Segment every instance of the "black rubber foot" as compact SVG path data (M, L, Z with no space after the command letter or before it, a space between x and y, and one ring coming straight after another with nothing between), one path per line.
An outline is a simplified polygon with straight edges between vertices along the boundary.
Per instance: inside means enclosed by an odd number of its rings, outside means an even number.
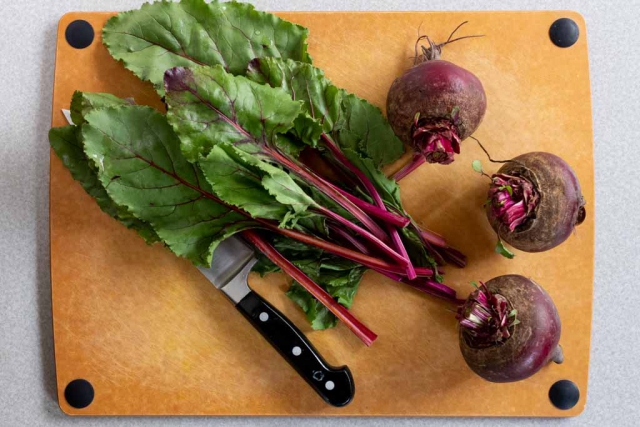
M94 30L90 23L84 20L75 20L68 25L65 31L65 37L69 45L77 49L82 49L91 45L94 39Z
M575 44L579 37L579 27L574 20L567 18L560 18L551 25L549 32L549 36L552 42L557 46L563 48L567 48Z
M74 408L81 409L90 405L94 398L94 390L92 384L83 379L77 379L70 382L65 389L64 396L68 404Z
M549 398L553 405L560 409L565 410L573 408L579 400L580 394L579 390L576 384L569 380L560 380L553 384L549 391Z

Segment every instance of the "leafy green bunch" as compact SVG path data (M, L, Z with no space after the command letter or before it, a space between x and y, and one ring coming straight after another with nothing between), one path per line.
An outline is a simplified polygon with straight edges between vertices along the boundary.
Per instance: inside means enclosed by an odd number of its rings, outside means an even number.
M399 158L404 149L377 107L333 84L313 65L307 50L308 30L242 3L195 0L183 0L177 3L161 1L112 17L103 28L103 42L111 55L142 80L149 81L167 105L167 114L109 94L76 92L71 102L73 125L51 129L49 137L52 147L75 178L106 213L140 234L150 244L159 242L199 266L210 266L215 247L224 239L243 230L259 228L269 243L342 305L350 308L366 267L440 297L455 299L455 293L439 282L438 265L451 252L428 232L419 229L403 210L398 185L381 173L380 167ZM315 330L335 326L337 318L297 283L287 293L305 312ZM331 166L338 179L331 179L301 160L301 152L312 152ZM262 275L279 269L264 256L255 267Z

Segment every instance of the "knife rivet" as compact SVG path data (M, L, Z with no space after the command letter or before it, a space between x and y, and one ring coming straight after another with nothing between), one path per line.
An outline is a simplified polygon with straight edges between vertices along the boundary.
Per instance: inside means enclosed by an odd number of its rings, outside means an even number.
M295 356L299 356L302 352L301 348L297 346L294 346L292 350L292 354Z
M324 377L324 373L321 371L314 371L313 374L313 379L317 381L322 381Z
M269 318L269 317L268 313L264 312L261 312L259 315L259 320L263 322L266 322Z
M325 388L330 391L334 389L335 387L335 385L333 381L327 381L325 384Z

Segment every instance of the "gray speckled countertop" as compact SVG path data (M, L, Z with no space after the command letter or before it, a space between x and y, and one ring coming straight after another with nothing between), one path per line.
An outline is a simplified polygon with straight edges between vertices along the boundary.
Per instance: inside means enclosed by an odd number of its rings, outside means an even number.
M585 413L574 419L371 419L173 418L71 418L61 414L56 401L50 306L48 206L49 149L46 135L50 124L56 25L62 14L74 10L122 10L139 7L141 0L0 0L0 113L3 120L0 131L0 425L9 427L55 425L208 425L386 425L408 426L429 425L455 426L490 425L521 425L634 426L640 424L640 365L637 361L640 354L640 332L634 315L640 304L640 260L639 255L640 217L634 184L640 182L640 156L634 150L639 143L636 125L640 115L640 1L520 0L453 0L437 2L418 0L253 0L258 8L270 10L434 10L573 9L582 13L587 21L590 53L596 160L596 266L589 396Z

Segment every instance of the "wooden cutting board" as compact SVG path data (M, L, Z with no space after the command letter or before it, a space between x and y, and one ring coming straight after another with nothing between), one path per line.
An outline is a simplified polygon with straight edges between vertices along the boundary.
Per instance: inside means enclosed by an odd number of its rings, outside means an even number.
M65 413L79 415L220 415L535 416L574 416L584 409L587 394L594 260L594 179L590 89L585 22L578 13L562 12L434 13L277 13L282 17L310 28L310 50L315 62L337 84L384 108L386 93L393 79L409 67L418 28L440 42L462 21L471 21L460 34L486 34L485 38L465 40L446 47L442 57L475 72L486 87L489 108L477 135L496 158L509 158L528 151L547 150L565 158L577 172L587 203L588 217L564 245L543 254L517 253L515 260L506 260L493 252L495 239L482 210L487 183L471 169L471 161L485 158L474 142L466 141L456 162L450 166L424 165L401 183L405 209L420 223L442 233L470 257L467 269L447 268L446 282L465 295L472 289L468 282L514 272L535 278L553 296L562 320L565 364L548 366L530 379L512 384L491 384L480 379L467 368L458 350L456 322L453 313L438 301L371 272L365 275L352 312L380 336L369 349L342 325L327 331L311 331L300 310L283 295L289 282L285 276L251 277L250 285L297 324L332 365L349 365L356 381L354 402L340 409L327 406L229 303L191 264L158 245L151 246L100 211L52 152L50 193L51 269L56 368L60 406ZM61 18L58 31L52 126L66 125L61 109L68 108L73 90L109 92L122 97L134 97L139 104L161 105L150 85L141 82L110 57L101 42L100 30L112 13L69 13ZM579 403L567 412L555 408L548 399L549 387L559 379L573 380L581 391ZM549 27L559 17L569 17L579 24L581 35L576 45L562 50L550 42ZM85 409L73 409L63 398L66 384L79 377L93 384L96 399ZM74 49L64 40L67 25L78 18L90 22L97 36L87 49ZM489 173L498 168L483 161Z

